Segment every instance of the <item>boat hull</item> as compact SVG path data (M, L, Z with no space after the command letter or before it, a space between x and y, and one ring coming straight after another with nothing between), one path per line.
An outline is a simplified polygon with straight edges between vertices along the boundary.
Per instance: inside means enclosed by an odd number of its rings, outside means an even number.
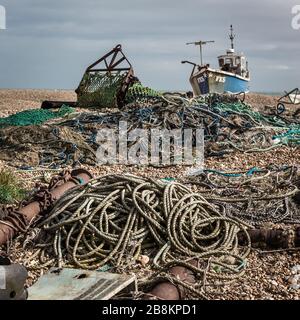
M199 95L213 93L234 93L249 92L249 83L250 79L242 77L232 73L221 71L209 69L203 69L191 76L190 81L195 95Z

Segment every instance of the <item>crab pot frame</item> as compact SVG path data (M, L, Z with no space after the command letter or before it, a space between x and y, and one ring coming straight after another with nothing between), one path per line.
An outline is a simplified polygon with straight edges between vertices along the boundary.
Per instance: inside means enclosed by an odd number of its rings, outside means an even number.
M113 49L98 60L92 64L87 68L81 81L78 87L75 91L77 94L78 106L83 107L91 107L91 105L81 105L81 101L84 100L84 96L90 96L95 100L92 95L99 91L103 90L104 91L109 89L104 87L99 86L98 88L93 85L91 80L95 75L99 75L102 77L106 77L109 79L113 79L113 77L119 77L121 80L121 82L112 92L113 97L114 95L116 107L121 108L124 106L126 93L129 87L134 81L134 72L131 64L122 51L121 45L119 44ZM100 105L96 105L93 107L103 107ZM114 107L113 105L110 107Z

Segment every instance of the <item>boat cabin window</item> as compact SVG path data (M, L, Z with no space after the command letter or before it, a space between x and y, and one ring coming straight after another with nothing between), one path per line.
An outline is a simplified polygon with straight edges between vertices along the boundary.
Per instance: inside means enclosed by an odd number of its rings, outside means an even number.
M242 54L233 54L232 53L218 57L219 65L220 69L223 71L234 73L238 75L245 76L249 76L248 67L246 59Z
M231 66L232 64L232 59L230 58L226 58L225 60L225 64L227 64Z

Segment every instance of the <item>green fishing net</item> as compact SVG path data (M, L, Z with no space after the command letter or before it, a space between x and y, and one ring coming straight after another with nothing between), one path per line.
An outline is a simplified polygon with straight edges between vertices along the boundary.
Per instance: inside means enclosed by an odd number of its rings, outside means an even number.
M161 98L162 94L159 92L148 87L143 86L140 82L137 82L130 87L126 95L126 103L142 102L146 102L149 101L154 102L154 100L158 100Z
M0 127L13 126L21 126L38 125L52 119L63 117L68 114L74 112L74 108L64 105L57 111L53 111L44 109L33 109L22 111L4 118L0 118Z

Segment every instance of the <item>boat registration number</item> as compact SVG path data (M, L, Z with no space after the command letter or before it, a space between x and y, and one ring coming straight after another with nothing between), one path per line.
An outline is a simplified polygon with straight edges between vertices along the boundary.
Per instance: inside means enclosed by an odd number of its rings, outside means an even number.
M207 77L206 76L202 76L197 79L198 83L202 83L205 82Z
M209 74L210 79L211 78L215 77L215 80L216 82L225 83L226 79L226 78L222 76L218 76L211 74Z
M216 76L216 82L225 83L225 77L220 76Z

